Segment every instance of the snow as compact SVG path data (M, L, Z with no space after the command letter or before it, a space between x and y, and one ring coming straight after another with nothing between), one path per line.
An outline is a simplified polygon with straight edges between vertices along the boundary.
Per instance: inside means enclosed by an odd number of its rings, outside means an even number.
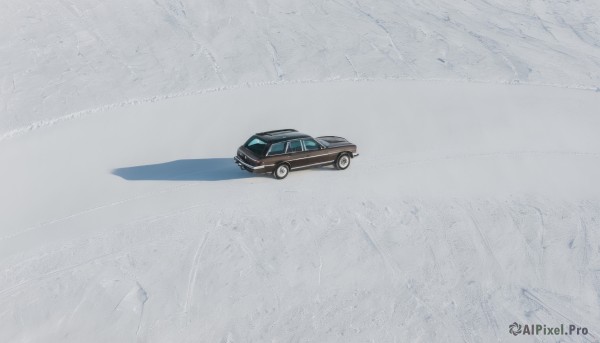
M44 341L253 342L276 341L472 341L515 340L508 332L509 323L575 324L590 329L589 341L600 338L599 276L600 140L598 135L600 99L596 93L548 87L415 81L381 81L373 82L337 82L263 86L196 95L114 109L54 125L3 141L0 145L0 202L0 271L0 341ZM341 135L358 144L360 154L346 171L323 168L293 172L283 181L240 171L231 159L237 147L254 131L291 126L314 135ZM579 341L580 337L565 337L565 341Z
M487 82L545 84L590 89L600 89L600 3L595 0L563 1L523 0L416 1L366 0L304 1L294 0L202 1L180 0L76 1L4 0L0 5L0 136L35 128L57 118L121 104L250 84L349 79L419 79L474 80Z
M600 116L600 3L593 0L344 1L191 1L187 0L69 1L6 0L0 6L0 342L489 342L494 341L575 342L600 340ZM344 172L328 167L292 172L284 181L240 171L231 159L239 145L255 132L291 127L315 136L338 134L357 144L360 154ZM512 336L507 329L512 322L553 326L573 324L589 328L588 336Z

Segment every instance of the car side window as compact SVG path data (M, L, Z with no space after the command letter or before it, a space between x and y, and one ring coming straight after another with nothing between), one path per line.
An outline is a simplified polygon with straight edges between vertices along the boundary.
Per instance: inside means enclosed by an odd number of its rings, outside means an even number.
M269 156L282 154L285 152L286 144L285 142L278 142L280 143L276 143L272 144L267 155Z
M288 144L287 152L289 153L292 152L299 152L303 150L302 147L301 141L299 140L293 140L295 141L290 141Z
M314 140L312 139L304 139L303 142L306 150L309 151L315 150L319 150L320 148L319 144Z

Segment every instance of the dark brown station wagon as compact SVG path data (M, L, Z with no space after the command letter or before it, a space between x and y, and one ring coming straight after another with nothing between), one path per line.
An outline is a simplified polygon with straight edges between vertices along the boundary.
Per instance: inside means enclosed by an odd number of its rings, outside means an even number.
M258 133L249 138L244 145L239 148L234 160L242 169L256 173L272 173L276 179L283 179L288 175L290 170L302 169L316 166L333 165L338 169L343 170L349 167L352 158L358 156L356 146L343 138L334 136L312 137L292 129L283 129Z

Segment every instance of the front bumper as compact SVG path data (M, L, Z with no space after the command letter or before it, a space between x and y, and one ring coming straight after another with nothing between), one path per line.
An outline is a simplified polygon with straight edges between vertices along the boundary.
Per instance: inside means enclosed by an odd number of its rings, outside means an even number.
M265 167L263 166L253 166L243 161L237 156L235 156L234 159L235 162L241 169L246 170L250 172L263 172Z

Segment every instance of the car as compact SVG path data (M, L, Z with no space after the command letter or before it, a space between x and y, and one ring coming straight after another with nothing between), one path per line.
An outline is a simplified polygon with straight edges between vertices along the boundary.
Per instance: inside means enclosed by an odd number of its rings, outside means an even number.
M257 133L253 135L237 150L237 154L234 158L235 163L242 169L254 173L272 173L276 179L283 179L287 177L290 171L294 170L320 166L332 165L339 170L344 170L348 168L352 159L358 155L356 145L341 137L333 136L312 137L292 129L282 129Z

